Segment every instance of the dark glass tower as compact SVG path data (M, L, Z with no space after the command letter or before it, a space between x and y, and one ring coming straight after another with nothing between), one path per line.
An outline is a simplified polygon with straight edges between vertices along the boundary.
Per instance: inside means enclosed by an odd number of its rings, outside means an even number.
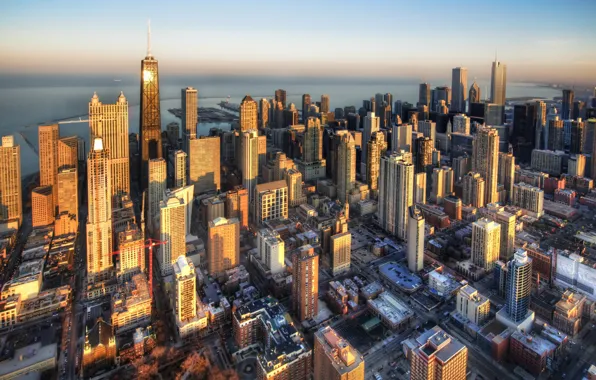
M140 123L139 127L141 144L141 176L141 190L147 189L148 183L148 163L150 159L162 158L161 127L160 102L159 89L158 61L151 55L150 32L149 28L148 35L148 49L147 56L142 60L141 65L140 104Z

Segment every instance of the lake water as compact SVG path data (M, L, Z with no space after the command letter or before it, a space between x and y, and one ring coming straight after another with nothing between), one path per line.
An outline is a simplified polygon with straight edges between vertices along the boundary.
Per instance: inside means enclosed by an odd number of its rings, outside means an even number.
M22 175L27 175L38 171L38 157L18 133L23 133L32 144L37 145L37 125L78 117L87 118L89 100L95 91L104 103L113 103L122 90L129 101L129 132L138 132L139 120L139 79L132 76L120 78L120 82L104 77L14 77L0 76L0 135L14 134L17 142L21 145ZM378 93L392 92L394 100L408 101L415 104L418 97L418 80L377 79L366 80L355 78L336 79L300 78L200 77L168 77L161 74L160 85L162 128L172 121L180 121L166 110L180 107L180 90L188 85L199 89L199 107L216 107L218 103L230 96L230 102L239 103L244 95L249 94L256 100L262 97L271 98L277 88L284 88L287 92L287 101L301 108L301 95L309 92L314 103L323 94L329 94L331 109L352 105L359 109L363 101ZM508 83L507 97L519 97L526 96L550 98L561 95L559 90L523 83ZM78 135L88 140L88 123L61 124L61 136ZM229 124L199 123L198 134L207 134L211 127L229 128ZM478 82L484 97L488 83ZM445 82L431 83L432 87Z

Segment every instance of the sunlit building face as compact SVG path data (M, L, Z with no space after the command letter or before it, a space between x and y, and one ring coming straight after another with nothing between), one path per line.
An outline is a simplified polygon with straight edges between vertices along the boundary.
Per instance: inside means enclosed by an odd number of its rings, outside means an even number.
M144 70L143 73L143 78L145 82L149 82L153 80L153 72L149 70Z

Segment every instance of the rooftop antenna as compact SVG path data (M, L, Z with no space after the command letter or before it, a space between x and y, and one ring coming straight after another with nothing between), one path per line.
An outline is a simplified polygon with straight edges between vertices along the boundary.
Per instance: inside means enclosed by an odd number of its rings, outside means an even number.
M151 27L150 18L148 21L147 44L147 55L150 56L151 56Z

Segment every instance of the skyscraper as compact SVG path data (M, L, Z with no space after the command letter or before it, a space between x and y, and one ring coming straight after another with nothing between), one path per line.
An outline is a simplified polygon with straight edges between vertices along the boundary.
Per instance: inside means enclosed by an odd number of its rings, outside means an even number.
M196 138L197 134L198 114L198 91L194 88L188 87L181 90L182 125L183 137L184 141L183 145L183 149L187 154L190 152L189 143L190 140Z
M240 105L239 112L239 121L240 131L243 132L250 130L258 130L258 104L254 101L250 95L246 95L243 99Z
M312 117L308 117L305 122L303 149L303 161L306 163L313 163L322 160L323 154L323 135L324 127L322 126L319 118Z
M160 240L165 243L159 247L159 251L158 260L162 277L173 274L173 265L178 257L186 255L186 235L185 231L186 211L186 205L183 199L179 198L170 193L169 196L160 201L160 218L159 222L160 230Z
M118 267L118 277L121 282L131 281L130 280L134 274L145 272L145 253L143 233L137 226L133 224L125 231L118 233L118 248L120 259Z
M284 257L285 259L285 244L277 231L268 228L260 229L257 235L257 249L260 255L260 259L269 269L273 275L283 272L285 269Z
M397 152L401 150L404 150L408 152L412 152L412 130L413 128L411 124L404 124L400 125L393 125L392 130L391 151Z
M90 138L91 141L98 137L102 138L105 150L107 150L111 168L111 199L114 200L114 195L130 194L130 175L128 129L128 103L122 92L121 92L115 104L102 104L95 92L89 104L89 116Z
M292 292L291 296L292 308L299 321L303 321L310 318L314 318L318 313L318 291L319 283L318 279L319 269L319 256L311 245L305 245L299 248L299 252L292 257L293 266L292 269L293 273Z
M433 161L434 141L429 137L419 137L416 141L416 172L425 172L428 168L432 166Z
M385 140L385 135L379 131L375 131L371 136L367 144L366 169L366 182L372 192L378 190L378 183L380 160L385 154L387 150L387 143Z
M320 112L322 113L326 113L330 112L329 95L323 94L321 97L321 103Z
M184 254L174 260L173 268L173 272L175 276L175 303L176 323L180 337L185 337L195 332L203 324L197 319L198 310L197 306L200 302L197 300L196 277L195 267L192 261L188 259Z
M474 81L469 90L469 103L479 103L481 100L481 91L475 80Z
M427 332L420 338L424 338L420 347L415 348L412 352L410 369L411 371L410 380L460 380L466 378L467 370L467 366L468 348L437 326Z
M407 240L408 208L413 205L414 173L414 168L411 162L411 153L400 152L402 153L394 153L390 156L381 157L379 181L379 204L384 205L378 209L378 218L380 226L386 231L394 235L403 240Z
M379 117L375 116L375 112L368 112L364 119L364 127L362 135L361 152L362 152L361 167L360 171L362 176L366 179L367 151L367 146L370 139L373 133L380 130Z
M207 254L208 266L207 264L209 274L213 276L219 276L226 270L236 267L240 262L239 251L240 253L240 225L239 220L235 218L229 219L218 217L208 223Z
M516 219L516 215L505 211L501 211L496 213L495 220L501 227L500 249L500 253L499 260L506 262L510 260L513 256L515 247L515 237Z
M498 194L497 190L498 182L498 164L499 142L499 136L497 130L493 128L480 128L474 137L473 144L472 171L480 173L485 181L485 203L493 203L498 202Z
M346 340L341 337L329 326L322 327L315 333L314 340L314 380L364 380L365 368L365 362L363 356Z
M513 259L507 263L507 271L506 294L505 309L510 319L516 322L522 322L527 316L530 304L532 275L532 259L528 257L527 252L520 248L515 251Z
M576 117L573 113L574 91L570 89L564 89L562 92L561 116L561 120L568 120L573 119Z
M421 83L419 86L419 96L418 105L424 105L428 106L432 105L430 104L431 98L430 100L431 93L430 84L426 83Z
M290 207L294 207L298 206L303 203L306 203L306 198L303 194L302 188L303 184L302 177L302 173L298 170L294 168L285 170L285 180L287 185L288 191L288 203Z
M58 153L59 125L57 124L51 125L39 126L38 131L39 162L40 174L40 186L51 186L55 189L58 170ZM57 204L57 192L53 192L54 204Z
M269 111L270 105L269 101L265 98L262 98L259 102L259 112L258 117L259 121L258 126L259 124L259 129L265 129L269 124Z
M510 200L513 194L513 189L515 170L515 158L512 153L499 153L498 174L498 183L503 184L507 193L508 200L509 198Z
M58 200L56 221L54 235L58 236L77 232L79 219L78 218L79 205L78 200L78 173L76 167L72 168L63 167L59 171L57 178L57 184Z
M141 181L141 190L147 189L148 184L148 170L149 160L163 157L162 151L161 130L160 96L159 89L158 61L153 56L151 52L150 29L148 31L148 48L147 55L141 62L140 106L140 126L139 126L141 145L141 171L140 175Z
M112 224L111 179L109 153L104 149L102 138L96 138L93 142L93 147L89 153L87 165L88 209L87 228L87 275L89 283L104 278L112 267Z
M288 217L288 188L285 180L282 180L255 185L255 211L254 218L257 223L262 223L269 220Z
M308 119L309 115L310 108L311 102L311 96L308 94L303 94L302 97L302 123L306 124L306 120Z
M187 182L186 178L187 172L187 162L188 156L186 152L181 150L178 150L172 153L174 171L173 176L173 187L177 188L186 186Z
M160 214L160 203L164 198L167 185L167 168L166 161L162 158L148 160L148 176L149 174L148 182L148 211L147 216L149 229L157 228L158 222L158 218Z
M189 179L188 183L194 185L194 193L196 195L211 191L218 191L221 187L220 140L220 136L201 136L189 141Z
M413 202L416 203L426 204L427 179L427 175L426 172L414 173L414 185Z
M276 102L280 102L282 105L282 109L285 109L286 107L286 91L282 89L279 89L275 91L275 95L274 99Z
M503 63L495 60L492 64L491 77L491 102L500 105L504 105L506 98L506 84L507 80L506 73L506 65Z
M354 186L356 175L356 150L355 141L351 134L347 131L342 131L343 133L339 137L339 144L337 154L337 193L338 199L342 202L347 203L348 193Z
M2 137L0 149L0 224L12 220L17 220L19 228L22 221L22 204L21 181L21 169L20 146L15 144L13 135Z
M425 221L421 211L417 206L413 205L408 208L408 221L407 244L407 255L408 267L410 271L416 273L423 269L424 263L424 251Z
M57 187L53 187L47 185L34 188L31 195L32 223L32 228L48 226L54 222L55 210L52 192L56 190Z
M495 222L485 218L482 218L472 224L472 245L471 250L472 260L475 265L487 271L491 271L494 267L495 263L499 258L500 246L501 226Z
M252 130L248 130L242 133L241 138L241 149L240 166L242 174L242 184L247 189L249 197L249 203L252 203L254 196L257 179L259 173L258 156L258 132L254 129Z
M58 173L62 169L78 168L78 140L77 136L72 136L70 137L60 138L58 141Z
M457 67L452 69L452 101L450 107L452 111L462 112L466 112L466 104L468 95L467 90L467 68L461 67Z
M463 188L462 201L464 205L470 205L476 208L484 207L485 203L485 181L479 173L470 172L463 176Z
M238 218L240 222L240 228L244 230L248 229L248 190L241 186L237 186L232 190L228 191L226 194L226 204L225 208L226 212L226 219Z

